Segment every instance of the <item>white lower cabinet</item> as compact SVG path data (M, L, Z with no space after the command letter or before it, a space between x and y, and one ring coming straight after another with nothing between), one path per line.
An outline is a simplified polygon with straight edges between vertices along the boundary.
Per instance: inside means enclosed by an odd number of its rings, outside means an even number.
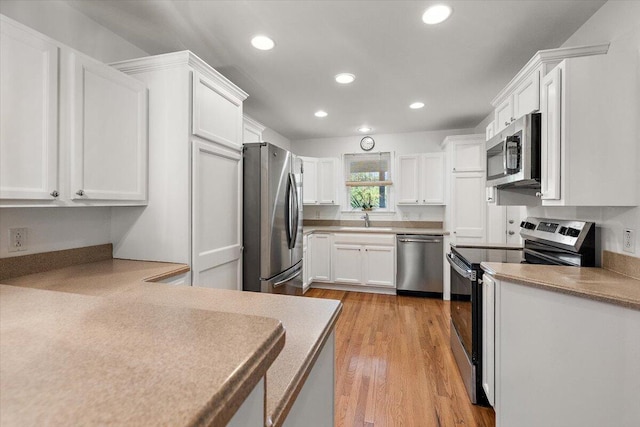
M490 352L483 366L483 384L489 392L488 397L493 399L496 416L496 427L536 427L540 426L589 427L609 426L634 427L640 423L640 406L637 401L640 388L640 341L637 336L640 325L640 311L612 304L494 279L486 273L483 278L485 284L495 282L495 327L494 392L491 396L491 365ZM483 354L491 350L491 338L485 335ZM491 319L484 319L483 326L490 328ZM491 293L482 303L490 304Z
M310 281L327 282L331 282L331 267L332 269L331 245L332 235L328 233L318 233L309 236L308 247L310 275Z
M484 275L482 286L482 387L491 406L495 406L495 310L495 281L490 275Z
M332 277L334 282L349 284L360 284L363 282L362 273L362 253L363 249L361 245L334 243L333 248L333 257L334 261L333 266L333 273Z
M395 241L395 235L390 234L318 233L314 233L307 236L308 240L304 264L310 273L304 273L307 284L313 282L318 287L325 287L349 285L357 286L359 290L363 290L367 287L381 289L377 292L389 293L384 288L395 289L395 266L396 262Z
M395 248L392 246L378 246L369 245L364 246L363 267L363 281L365 285L395 287L395 272L393 267L395 264Z
M262 377L258 383L247 397L227 424L227 427L235 427L264 426L265 424L264 416L265 390L265 379Z
M335 399L335 332L332 332L328 337L298 395L282 425L284 427L325 427L334 425ZM269 426L273 425L273 420L267 419L265 425Z
M333 265L332 278L335 283L356 285L395 288L395 235L336 233L334 237L333 252Z

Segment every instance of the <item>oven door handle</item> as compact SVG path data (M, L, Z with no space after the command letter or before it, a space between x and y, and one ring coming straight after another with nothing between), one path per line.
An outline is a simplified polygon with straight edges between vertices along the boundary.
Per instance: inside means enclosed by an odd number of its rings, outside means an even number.
M463 277L470 280L473 280L473 271L469 269L470 270L465 270L455 263L455 262L452 258L451 254L450 253L446 255L447 260L453 269L459 274Z

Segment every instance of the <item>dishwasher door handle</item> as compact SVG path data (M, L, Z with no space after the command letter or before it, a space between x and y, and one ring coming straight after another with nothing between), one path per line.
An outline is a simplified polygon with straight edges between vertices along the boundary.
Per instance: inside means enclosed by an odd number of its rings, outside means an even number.
M428 240L408 239L398 239L399 242L404 243L410 242L413 243L439 243L442 241L440 240Z

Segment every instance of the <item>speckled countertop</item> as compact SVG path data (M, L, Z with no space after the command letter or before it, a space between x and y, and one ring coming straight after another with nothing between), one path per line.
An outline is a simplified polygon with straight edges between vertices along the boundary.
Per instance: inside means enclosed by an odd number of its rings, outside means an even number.
M281 425L325 342L332 331L341 309L341 303L337 301L278 295L219 290L204 288L180 286L149 282L185 272L185 265L123 260L117 259L73 266L57 270L2 281L7 284L104 297L108 300L132 302L191 310L203 310L216 312L255 315L279 320L287 331L284 347L267 372L266 414L276 426Z
M172 306L161 306L59 292L0 285L0 329L2 340L0 348L0 401L2 425L225 425L265 373L284 345L285 338L282 324L275 319Z
M375 227L377 226L365 227L339 226L303 226L303 234L310 234L315 232L336 233L363 233L386 234L404 234L427 235L449 235L449 232L442 229L422 228L392 227Z
M632 278L601 268L572 267L526 264L482 263L482 269L497 279L586 298L594 300L613 304L633 309L640 310L640 280Z

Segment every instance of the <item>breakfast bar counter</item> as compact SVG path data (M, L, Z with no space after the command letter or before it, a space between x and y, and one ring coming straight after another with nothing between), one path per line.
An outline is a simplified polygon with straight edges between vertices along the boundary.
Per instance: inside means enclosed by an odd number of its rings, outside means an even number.
M196 337L186 332L180 318L176 318L174 331L172 322L162 324L173 337L180 329L184 334L181 346L187 349L192 338L195 344L210 336L212 354L222 358L224 353L234 357L235 342L247 346L247 336L254 346L255 357L268 358L252 335L260 332L260 325L264 323L271 328L272 335L283 328L286 334L284 346L266 372L265 424L280 426L289 414L324 347L332 346L330 356L333 363L333 330L341 309L340 301L314 299L302 297L221 290L150 282L186 272L186 265L112 259L92 263L76 265L56 270L3 280L11 294L21 292L41 292L53 301L68 299L78 305L111 307L115 310L126 311L124 307L134 307L141 311L157 311L163 313L180 313L185 317L194 312L204 322L209 322L208 329ZM233 337L228 336L226 316L246 326L246 334L239 326L229 331ZM101 325L103 334L109 335L112 326L107 315ZM93 378L88 374L84 376L69 377L79 383L92 382ZM123 358L135 360L142 355L128 351ZM206 392L215 393L216 386L204 387ZM190 395L192 387L185 387L181 393ZM117 333L119 323L115 321L112 333ZM5 349L5 334L3 330L2 348ZM62 400L60 404L67 407L70 402ZM19 289L15 286L41 289ZM253 321L259 331L253 331ZM151 420L151 425L163 422ZM25 328L36 324L27 322ZM3 399L10 397L3 393ZM194 384L193 388L203 386ZM272 348L278 348L275 342ZM164 424L176 424L168 421ZM86 335L80 334L79 339Z

